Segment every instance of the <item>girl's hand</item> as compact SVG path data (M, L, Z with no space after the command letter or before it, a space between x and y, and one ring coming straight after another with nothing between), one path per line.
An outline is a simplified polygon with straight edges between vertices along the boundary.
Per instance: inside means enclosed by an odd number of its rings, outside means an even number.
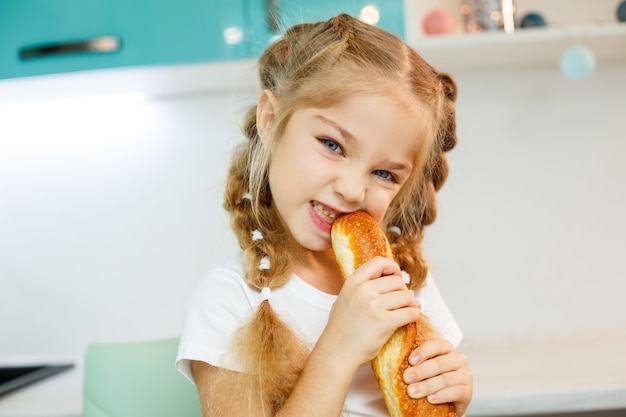
M435 404L450 402L454 404L457 415L463 416L472 398L473 386L473 377L465 355L455 350L451 343L442 339L434 339L426 341L415 350L410 357L409 361L411 365L404 373L404 381L408 384L407 391L410 396L416 398L427 397L428 401Z
M420 313L419 304L415 299L412 291L408 290L402 279L399 266L392 260L381 257L377 257L362 265L354 274L347 278L333 306L327 325L318 342L331 344L335 353L357 366L374 358L380 349L396 328L417 320Z

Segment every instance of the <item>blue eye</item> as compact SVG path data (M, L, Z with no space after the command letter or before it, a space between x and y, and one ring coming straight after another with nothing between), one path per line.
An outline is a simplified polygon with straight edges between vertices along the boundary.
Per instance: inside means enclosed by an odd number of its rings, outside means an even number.
M341 151L341 149L340 145L336 142L330 139L325 138L321 138L320 140L329 150L333 152L337 152Z
M393 175L388 171L384 170L375 170L374 169L373 174L383 179L388 180L395 181L395 179Z

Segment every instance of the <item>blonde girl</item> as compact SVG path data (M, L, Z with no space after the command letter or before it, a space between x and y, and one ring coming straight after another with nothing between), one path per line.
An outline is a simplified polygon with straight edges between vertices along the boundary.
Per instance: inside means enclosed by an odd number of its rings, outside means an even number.
M226 183L224 203L241 249L231 260L209 272L192 297L187 313L176 366L197 385L204 417L257 416L388 416L369 363L395 328L417 319L423 311L439 335L413 352L404 380L411 397L427 397L432 403L454 402L458 416L464 415L472 395L472 376L465 356L454 349L462 334L439 294L419 248L425 227L436 219L435 193L447 178L445 153L456 144L454 104L457 89L451 77L438 72L395 36L343 14L323 22L293 26L264 52L258 64L262 91L257 104L247 114L243 129L247 140L235 150ZM364 209L387 230L396 262L378 257L365 264L343 283L330 246L330 228L337 215Z

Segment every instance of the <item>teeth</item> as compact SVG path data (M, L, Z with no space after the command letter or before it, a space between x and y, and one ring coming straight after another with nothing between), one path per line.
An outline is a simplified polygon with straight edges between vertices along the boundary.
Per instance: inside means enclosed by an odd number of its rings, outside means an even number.
M330 212L325 209L321 204L317 202L313 202L312 204L314 209L319 216L325 220L330 223L334 221L337 217L337 213Z

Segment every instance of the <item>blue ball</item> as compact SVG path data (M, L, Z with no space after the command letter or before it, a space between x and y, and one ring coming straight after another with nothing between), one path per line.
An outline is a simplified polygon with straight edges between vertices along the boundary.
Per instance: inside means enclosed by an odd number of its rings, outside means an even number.
M543 27L548 26L543 16L538 13L530 12L523 16L520 22L520 27L523 28L539 27Z
M619 22L626 22L626 1L622 1L619 5L617 9L617 18Z
M572 80L581 80L589 77L594 72L596 64L596 59L594 53L587 47L580 45L576 45L565 50L561 56L560 61L560 67L563 74L568 78Z

